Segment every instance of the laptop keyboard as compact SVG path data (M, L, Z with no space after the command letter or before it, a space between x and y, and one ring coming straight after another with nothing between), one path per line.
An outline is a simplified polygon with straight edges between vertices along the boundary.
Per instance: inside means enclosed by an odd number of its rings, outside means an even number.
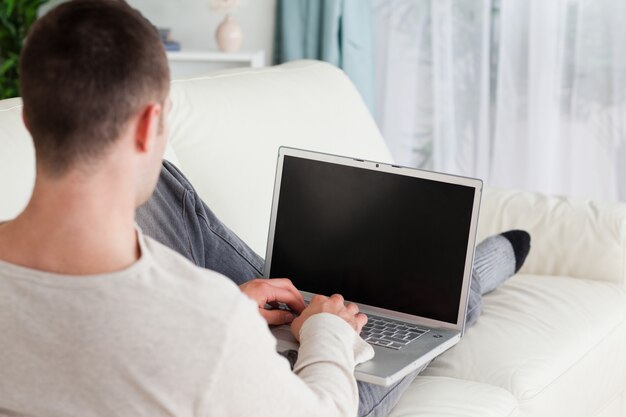
M408 323L368 314L368 322L363 328L360 335L364 340L370 344L389 348L399 350L414 340L429 332L429 329L422 328L416 325Z

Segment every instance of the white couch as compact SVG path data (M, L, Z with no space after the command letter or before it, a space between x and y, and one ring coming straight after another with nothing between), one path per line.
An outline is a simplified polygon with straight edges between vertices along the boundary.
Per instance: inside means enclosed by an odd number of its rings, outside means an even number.
M395 416L465 416L626 417L626 206L546 196L524 192L487 190L483 199L478 239L512 228L527 229L532 235L532 250L520 274L486 297L483 315L457 346L441 356L412 384L391 415ZM342 72L329 65L310 60L257 70L237 69L172 83L171 145L165 156L183 169L213 210L260 254L264 255L277 151L280 144L381 161L392 161L381 135L354 88ZM34 173L34 149L21 121L20 100L0 101L0 220L14 217L26 203L32 188Z

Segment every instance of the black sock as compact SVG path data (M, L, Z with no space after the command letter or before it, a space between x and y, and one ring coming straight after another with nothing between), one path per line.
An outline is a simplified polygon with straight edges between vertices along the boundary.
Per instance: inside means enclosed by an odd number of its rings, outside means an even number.
M527 232L520 230L511 230L498 235L492 236L486 239L477 246L474 259L473 278L478 280L480 284L482 294L485 294L495 289L499 286L507 279L514 275L522 266L530 250L530 236Z
M515 256L515 272L517 273L521 268L530 250L530 246L531 238L529 234L525 231L521 230L513 230L502 233L503 236L508 239L512 246Z

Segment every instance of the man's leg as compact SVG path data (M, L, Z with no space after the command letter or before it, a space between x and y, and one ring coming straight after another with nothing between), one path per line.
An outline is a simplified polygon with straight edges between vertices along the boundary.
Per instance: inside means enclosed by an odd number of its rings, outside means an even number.
M466 329L475 324L481 313L483 302L482 296L499 287L503 282L517 273L522 266L530 250L531 237L526 231L518 230L511 230L501 234L492 236L476 245L466 319Z
M195 192L192 186L180 171L168 161L164 161L157 186L151 199L137 210L136 220L146 235L150 236L180 253L199 266L222 273L239 285L249 280L261 277L264 261L217 218ZM526 232L512 231L486 239L477 246L468 303L467 328L475 323L481 312L483 294L494 289L520 269L530 249L530 237ZM426 365L390 387L382 387L362 382L358 383L360 398L359 417L385 417L395 405L406 388Z
M151 198L137 210L136 220L144 233L181 254L198 266L216 271L228 277L239 285L249 280L262 277L264 261L228 228L220 222L214 214L199 197L190 183L178 169L168 161L164 161L156 188Z
M358 417L386 417L396 405L404 392L413 381L428 365L428 363L419 369L413 372L389 387L384 387L363 382L357 382L359 393L359 402Z

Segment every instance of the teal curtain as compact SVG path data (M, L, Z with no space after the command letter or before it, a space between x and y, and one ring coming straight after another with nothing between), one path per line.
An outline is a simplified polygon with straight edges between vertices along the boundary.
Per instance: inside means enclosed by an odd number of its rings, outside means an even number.
M373 112L374 106L374 54L372 24L372 0L277 0L274 54L274 63L277 64L298 59L317 59L331 63L344 70L358 89L369 109Z

